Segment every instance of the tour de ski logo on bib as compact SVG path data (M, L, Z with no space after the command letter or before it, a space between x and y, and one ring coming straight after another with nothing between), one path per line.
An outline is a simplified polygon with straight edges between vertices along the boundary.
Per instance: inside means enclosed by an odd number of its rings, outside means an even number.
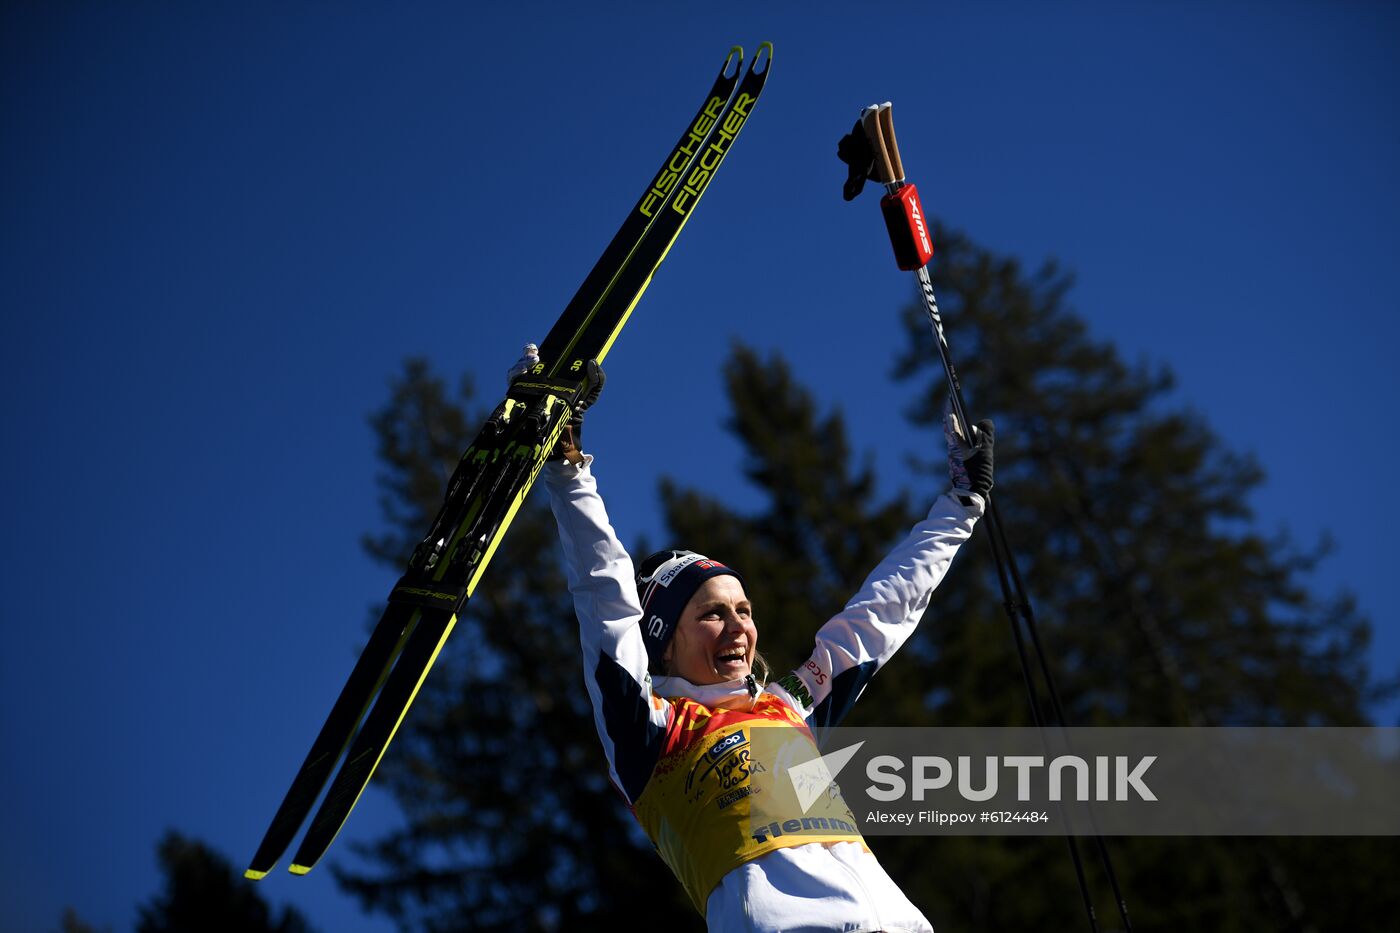
M717 808L722 810L755 792L749 778L766 770L761 763L753 760L748 730L741 728L718 741L694 762L686 778L685 791L687 797L693 804L706 795L706 782L714 782L720 792L715 801Z

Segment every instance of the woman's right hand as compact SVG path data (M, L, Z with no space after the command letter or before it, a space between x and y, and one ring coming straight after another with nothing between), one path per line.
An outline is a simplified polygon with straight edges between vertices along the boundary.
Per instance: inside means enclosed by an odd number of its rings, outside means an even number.
M589 360L585 372L586 388L568 423L564 427L557 442L549 455L549 459L564 459L576 465L584 460L581 445L581 430L584 412L597 401L606 378L601 366L594 360ZM522 376L529 374L540 361L537 344L529 343L523 348L521 358L508 369L508 386Z
M540 360L537 345L528 342L522 350L522 357L513 364L508 371L507 389L519 377L528 373Z

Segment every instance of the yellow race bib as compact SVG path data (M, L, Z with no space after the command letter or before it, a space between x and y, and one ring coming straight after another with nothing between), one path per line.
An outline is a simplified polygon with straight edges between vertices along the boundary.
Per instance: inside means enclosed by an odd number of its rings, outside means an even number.
M819 756L806 722L778 697L764 692L752 711L713 709L686 698L672 698L674 713L664 748L643 791L634 804L634 812L663 859L678 878L703 917L710 894L727 872L774 849L812 843L863 841L855 819L833 783L803 810L787 768Z

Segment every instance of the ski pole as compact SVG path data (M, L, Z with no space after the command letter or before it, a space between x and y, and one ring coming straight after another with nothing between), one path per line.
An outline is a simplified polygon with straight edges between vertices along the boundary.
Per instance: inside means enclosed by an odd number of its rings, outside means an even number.
M873 175L887 190L880 204L899 268L915 273L948 384L950 403L957 425L971 442L973 432L927 268L933 252L928 226L915 186L907 182L893 127L891 102L865 107L851 133L841 140L837 153L851 168L843 193L847 201L859 194L867 177ZM1010 625L1035 725L1043 731L1044 723L1025 646L1022 623L1030 637L1056 720L1063 731L1068 725L1036 623L1034 613L993 497L986 496L990 540L1004 606ZM1093 838L1127 933L1132 931L1127 909L1107 847L1089 810ZM1066 836L1091 930L1099 930L1078 847L1072 835Z

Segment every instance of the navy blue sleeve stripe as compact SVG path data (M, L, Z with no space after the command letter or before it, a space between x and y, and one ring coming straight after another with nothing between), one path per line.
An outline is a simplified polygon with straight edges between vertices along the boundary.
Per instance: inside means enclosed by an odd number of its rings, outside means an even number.
M825 728L838 725L851 709L866 685L873 677L880 664L875 660L869 660L833 676L829 693L813 710L808 721L814 727Z
M605 654L601 654L593 675L602 699L602 712L608 736L613 746L613 767L621 782L621 789L630 802L635 802L645 787L664 746L665 730L652 721L650 704L641 686L627 669Z

